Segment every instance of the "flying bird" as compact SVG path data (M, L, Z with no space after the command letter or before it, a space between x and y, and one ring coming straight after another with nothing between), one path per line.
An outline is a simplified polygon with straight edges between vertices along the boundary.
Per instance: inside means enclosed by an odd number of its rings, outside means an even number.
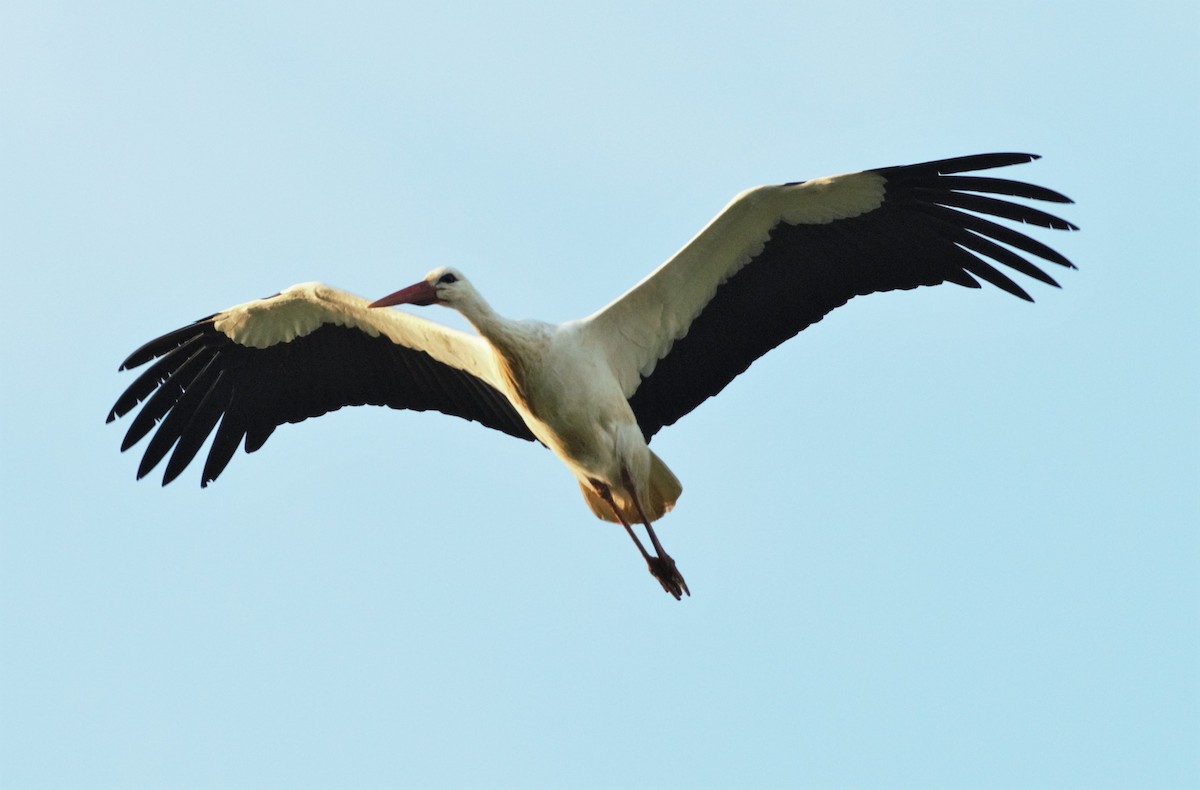
M674 507L683 487L648 444L654 435L720 391L762 355L858 295L944 283L979 289L982 280L1025 300L1033 299L997 265L1057 287L1057 283L1028 257L1074 269L1073 263L1046 245L989 217L1066 231L1076 225L1010 198L1071 203L1063 194L1024 182L963 173L1026 163L1039 157L1028 153L991 153L754 188L741 193L676 254L621 296L586 318L559 324L509 319L496 312L458 269L439 267L415 284L373 302L322 284L308 283L210 315L144 344L123 362L121 370L152 363L120 396L106 418L111 422L141 406L123 439L122 452L152 433L136 474L141 479L168 456L162 484L175 480L213 434L201 475L202 487L220 476L240 445L254 453L283 423L295 423L347 406L369 404L454 415L547 447L570 469L594 515L624 527L662 588L677 599L691 591L651 525ZM460 312L479 333L464 333L386 306L444 305ZM644 525L650 549L639 538L633 524Z

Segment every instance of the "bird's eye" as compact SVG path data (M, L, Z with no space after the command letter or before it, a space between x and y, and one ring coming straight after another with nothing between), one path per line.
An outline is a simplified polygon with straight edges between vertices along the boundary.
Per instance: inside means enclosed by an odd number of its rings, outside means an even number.
M457 276L451 273L448 273L441 276L438 280L438 284L452 284L458 281Z

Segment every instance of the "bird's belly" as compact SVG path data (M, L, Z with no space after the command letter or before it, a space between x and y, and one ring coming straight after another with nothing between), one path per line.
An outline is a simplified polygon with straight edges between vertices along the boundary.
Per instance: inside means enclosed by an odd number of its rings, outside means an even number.
M603 466L605 457L612 453L605 450L612 445L603 432L593 431L580 431L568 429L555 429L548 426L548 439L547 443L558 456L573 466L594 474Z
M619 437L635 437L637 443L645 447L635 420L625 401L621 400L619 409L595 408L595 404L582 399L555 404L559 407L549 411L554 417L550 420L543 420L537 417L532 421L527 420L536 436L570 468L577 478L584 480L601 480L612 484L619 481L623 455L619 446Z
M540 414L531 410L526 422L537 437L557 455L578 465L593 466L595 462L612 451L611 433L607 428L606 421L596 419L596 414L585 411L550 407L541 410ZM553 415L551 419L543 419L542 414Z
M621 462L617 437L625 437L624 444L629 444L630 434L636 435L636 443L644 445L635 417L616 379L601 355L559 352L564 349L551 347L539 358L537 366L501 356L500 368L511 398L533 433L581 479L599 479L609 482L619 479ZM574 352L573 347L566 347L566 352Z

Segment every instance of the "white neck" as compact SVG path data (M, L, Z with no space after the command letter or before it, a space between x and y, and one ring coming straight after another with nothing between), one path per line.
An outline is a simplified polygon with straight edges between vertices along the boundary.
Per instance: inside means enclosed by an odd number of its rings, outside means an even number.
M521 328L520 323L511 320L497 313L483 297L473 288L454 302L453 307L471 323L479 333L495 347L503 352L508 351L523 344L527 333Z

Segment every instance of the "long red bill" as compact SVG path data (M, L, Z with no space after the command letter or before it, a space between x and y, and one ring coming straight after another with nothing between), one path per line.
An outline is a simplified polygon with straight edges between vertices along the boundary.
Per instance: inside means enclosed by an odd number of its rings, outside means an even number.
M419 306L427 306L437 302L436 288L427 282L421 281L370 303L369 307L374 308L391 306L403 304L411 304Z

